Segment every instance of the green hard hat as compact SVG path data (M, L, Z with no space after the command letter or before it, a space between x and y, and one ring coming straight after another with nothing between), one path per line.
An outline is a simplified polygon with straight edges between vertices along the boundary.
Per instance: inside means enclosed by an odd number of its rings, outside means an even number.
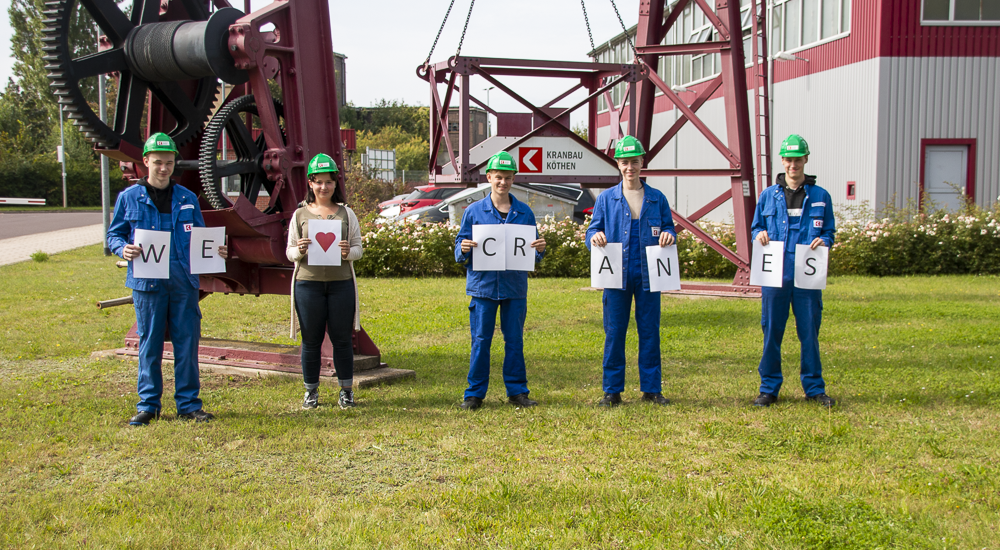
M490 158L487 165L487 171L496 170L517 172L517 166L512 156L507 151L500 151Z
M326 173L330 172L335 173L339 171L335 161L328 155L321 153L312 158L308 165L307 172L307 177L311 176L318 173Z
M645 155L646 152L641 142L633 136L626 135L617 142L614 157L615 159L641 156Z
M808 144L804 138L797 134L790 135L782 142L779 157L799 157L808 156L810 153Z
M158 132L149 136L144 145L143 152L143 156L145 156L151 152L171 152L177 154L178 151L174 142L166 133Z

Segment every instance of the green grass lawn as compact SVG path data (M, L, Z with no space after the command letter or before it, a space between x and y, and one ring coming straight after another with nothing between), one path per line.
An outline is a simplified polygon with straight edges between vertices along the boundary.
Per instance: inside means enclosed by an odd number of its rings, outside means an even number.
M336 388L325 381L318 411L301 410L302 380L203 374L202 398L218 421L199 425L176 421L168 378L163 419L142 430L125 425L136 403L134 362L90 359L89 352L118 346L135 318L130 307L98 311L93 302L126 295L123 273L95 246L55 255L46 263L25 262L0 269L0 547L23 548L831 548L1000 548L1000 280L994 277L834 278L827 288L821 342L828 392L841 402L830 412L805 401L796 376L797 342L791 324L786 335L787 384L778 405L760 411L748 405L757 392L761 333L758 301L664 298L662 310L663 391L674 403L662 408L638 403L635 330L629 334L626 406L599 411L603 337L600 293L584 291L585 280L531 280L526 335L529 387L542 406L524 411L505 404L499 332L494 344L494 377L485 408L469 414L456 408L466 384L469 339L464 279L360 280L363 322L390 366L416 370L417 380L357 391L360 407L347 412L332 406ZM203 301L204 336L287 343L288 297L213 296Z

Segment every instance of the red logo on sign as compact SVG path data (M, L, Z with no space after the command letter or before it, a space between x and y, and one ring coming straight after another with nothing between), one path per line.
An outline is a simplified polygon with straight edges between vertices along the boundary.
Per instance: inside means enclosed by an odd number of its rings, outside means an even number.
M541 147L519 147L519 168L522 173L541 173L543 165L543 151Z

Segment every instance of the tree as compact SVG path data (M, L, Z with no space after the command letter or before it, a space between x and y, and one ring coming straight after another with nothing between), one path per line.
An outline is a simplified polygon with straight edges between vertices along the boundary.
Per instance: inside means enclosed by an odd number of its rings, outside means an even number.
M381 99L371 107L356 107L352 104L348 104L341 111L341 126L348 128L376 133L388 126L397 126L405 133L427 139L429 135L429 107L410 106L401 101Z
M42 58L46 53L42 50L46 16L42 12L45 8L44 0L12 0L8 14L13 33L11 43L11 51L14 62L12 68L18 87L22 94L36 101L38 106L43 106L53 119L58 116L58 105L51 89L45 65L50 64ZM71 58L78 58L97 51L98 28L86 10L75 9L70 18L68 38ZM88 78L79 83L87 101L97 105L97 78Z

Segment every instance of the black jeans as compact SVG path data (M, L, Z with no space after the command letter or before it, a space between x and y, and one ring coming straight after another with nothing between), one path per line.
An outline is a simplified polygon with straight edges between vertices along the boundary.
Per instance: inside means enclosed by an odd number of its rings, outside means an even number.
M353 350L352 339L355 309L355 289L353 280L349 279L342 281L295 281L295 305L302 333L301 362L305 384L314 384L319 382L321 358L321 349L324 337L324 332L328 332L333 346L333 362L339 380L353 380Z

